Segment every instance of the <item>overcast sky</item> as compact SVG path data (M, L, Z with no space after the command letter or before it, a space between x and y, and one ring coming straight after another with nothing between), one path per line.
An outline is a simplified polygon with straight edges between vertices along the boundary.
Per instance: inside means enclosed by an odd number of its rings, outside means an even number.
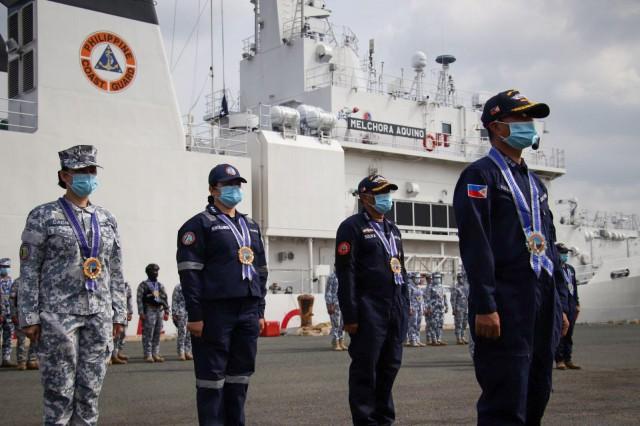
M566 152L567 175L556 181L554 191L556 197L577 197L582 207L640 213L640 137L640 0L395 0L327 0L327 6L334 11L333 24L349 26L359 37L362 51L371 37L376 40L377 59L385 61L385 73L400 75L400 68L410 69L410 57L417 49L426 52L431 63L438 54L453 54L458 58L452 69L458 89L466 91L496 92L510 88L518 88L531 99L546 102L552 107L542 147L563 147ZM209 0L157 0L157 8L168 57L173 55L173 76L182 112L187 113L194 104L197 118L202 115L204 101L198 95L206 84L210 60L209 45ZM253 34L253 6L249 0L224 0L226 85L236 93L240 87L238 73L242 39ZM221 88L222 80L221 27L221 0L214 0L214 56L216 87ZM200 25L194 30L199 8L203 10ZM173 36L175 1L178 12Z

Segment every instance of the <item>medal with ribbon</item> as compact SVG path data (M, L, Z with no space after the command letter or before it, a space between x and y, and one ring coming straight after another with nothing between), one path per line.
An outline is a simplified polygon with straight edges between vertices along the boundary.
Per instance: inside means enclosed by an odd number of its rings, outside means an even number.
M238 219L240 231L235 225L230 218L223 214L216 216L229 226L239 246L238 253L238 259L242 266L242 278L252 280L253 275L257 273L253 265L255 257L253 250L251 248L251 236L245 219L241 215Z
M150 289L154 298L155 303L160 303L162 302L160 296L160 287L158 282L147 281Z
M62 209L67 220L70 224L80 248L84 260L82 265L83 269L83 273L86 279L85 283L85 287L88 291L92 292L97 289L97 284L96 279L102 274L102 266L98 257L100 244L100 229L97 217L96 212L91 213L91 224L92 234L91 247L89 246L83 230L75 215L69 202L65 199L61 197L58 201Z
M573 296L575 291L574 289L572 272L566 267L562 265L562 272L565 280L567 284L569 293Z
M391 231L389 238L386 238L382 229L378 223L370 219L369 224L378 238L382 243L387 253L390 257L390 261L389 262L390 268L394 275L394 281L396 285L402 285L404 281L402 274L402 265L399 259L399 253L393 233Z
M543 268L552 277L554 267L552 261L546 254L547 242L541 230L541 211L538 186L535 183L530 171L528 173L528 177L531 195L531 208L527 203L524 195L518 186L512 173L503 156L499 153L497 149L492 147L488 155L491 160L497 165L509 188L516 205L516 210L518 214L525 237L527 248L531 254L530 259L530 263L533 270L538 278Z

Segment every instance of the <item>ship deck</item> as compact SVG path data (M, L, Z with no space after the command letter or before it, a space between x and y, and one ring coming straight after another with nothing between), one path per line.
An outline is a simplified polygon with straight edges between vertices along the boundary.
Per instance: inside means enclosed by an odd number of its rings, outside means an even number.
M348 354L329 350L328 337L280 337L260 339L257 371L252 380L246 407L248 425L350 425L347 395ZM575 334L575 359L585 368L580 371L554 371L554 390L545 419L545 425L637 424L640 408L640 325L578 325ZM191 362L177 362L174 352L175 341L162 342L162 349L169 360L162 364L146 364L141 361L139 341L127 344L127 353L134 356L128 365L109 367L100 403L102 425L179 425L196 424L194 381ZM466 346L449 345L445 347L405 348L402 368L397 379L394 394L399 425L474 424L475 404L479 391ZM0 374L0 403L3 425L35 425L40 423L41 409L41 391L38 372L1 369ZM449 342L454 341L452 334L449 330L445 335Z

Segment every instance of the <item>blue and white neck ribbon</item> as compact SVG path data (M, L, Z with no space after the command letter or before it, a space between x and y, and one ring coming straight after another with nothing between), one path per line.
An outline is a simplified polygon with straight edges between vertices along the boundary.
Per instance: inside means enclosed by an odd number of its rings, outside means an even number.
M388 239L386 238L382 229L378 223L370 219L369 223L374 232L382 243L387 253L391 259L395 258L399 260L399 253L393 232L390 232L390 235ZM401 272L398 273L394 272L394 281L396 285L402 285L404 282L404 280Z
M541 227L541 212L538 187L535 183L530 171L528 173L528 177L531 195L531 209L527 203L524 195L518 186L512 173L501 153L493 146L488 155L491 160L495 163L500 170L511 192L526 240L534 233L542 234ZM530 261L531 267L538 278L543 268L552 277L554 267L552 262L546 253L538 254L531 252Z
M148 281L147 280L148 286L152 292L152 294L154 297L154 301L158 303L162 302L161 301L159 294L160 287L158 282Z
M246 247L251 248L251 236L245 219L241 215L238 219L240 231L235 225L224 213L216 216L229 226L238 244L239 248ZM253 265L242 263L242 280L247 279L252 280L255 273L257 273Z
M563 275L568 287L569 293L573 296L574 292L573 277L573 275L569 268L567 268L565 264L561 267Z
M69 223L70 223L79 245L82 255L85 260L89 258L98 258L100 243L100 229L97 217L96 212L91 213L92 243L90 248L83 230L77 219L69 202L61 196L58 200ZM85 282L85 287L88 291L92 292L97 289L97 282L93 279L88 278Z

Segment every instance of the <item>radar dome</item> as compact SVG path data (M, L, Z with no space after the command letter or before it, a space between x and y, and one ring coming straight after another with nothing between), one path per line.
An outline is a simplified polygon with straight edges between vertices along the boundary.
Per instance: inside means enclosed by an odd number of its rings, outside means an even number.
M415 70L420 71L424 69L427 65L427 57L425 53L421 51L418 51L413 55L412 60L412 66Z

